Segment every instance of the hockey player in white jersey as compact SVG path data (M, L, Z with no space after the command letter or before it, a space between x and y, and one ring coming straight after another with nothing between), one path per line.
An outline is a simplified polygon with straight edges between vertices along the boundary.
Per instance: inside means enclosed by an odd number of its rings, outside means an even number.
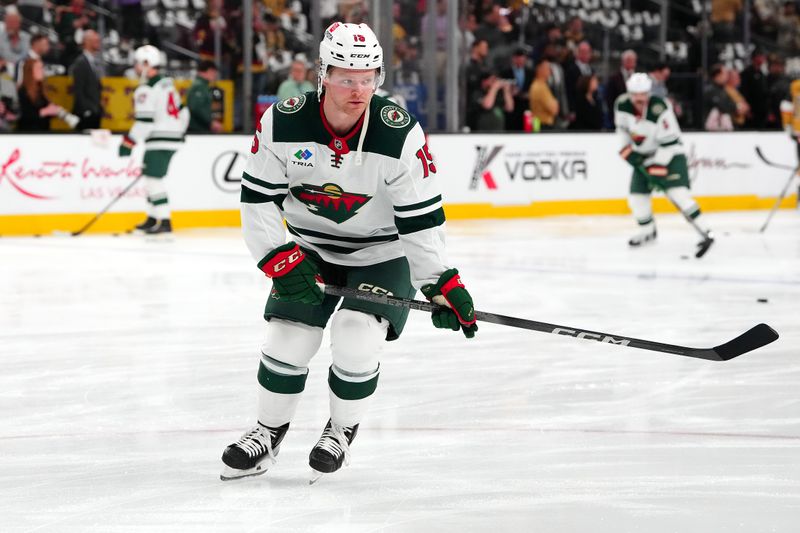
M172 78L161 76L159 71L161 64L161 51L149 44L135 50L134 55L135 63L134 68L141 82L134 93L134 124L128 133L124 136L118 152L121 157L130 156L135 144L144 143L144 152L142 169L147 198L147 219L135 227L134 231L149 234L170 233L172 229L168 196L164 181L168 171L170 161L174 154L182 145L189 120L188 109L181 107L180 95L176 89Z
M470 339L477 330L472 299L445 254L444 215L435 165L421 128L406 110L374 94L384 79L383 52L374 32L365 24L332 23L320 44L320 66L317 91L283 100L266 111L259 122L243 177L241 195L244 239L258 267L272 280L273 286L265 308L266 338L260 353L257 424L223 452L223 481L264 473L273 462L291 422L307 379L309 362L320 347L325 326L330 325L332 362L328 374L330 418L309 457L313 480L324 473L334 472L347 462L352 443L378 381L381 343L399 338L409 310L345 298L335 313L339 298L321 292L317 280L375 293L412 297L417 290L448 309L431 316L436 327L462 331Z
M626 83L627 92L615 101L615 124L622 148L620 154L633 168L629 199L629 206L639 226L639 231L629 241L629 245L635 247L655 241L657 233L652 211L651 194L654 188L662 190L703 235L695 256L700 257L708 250L714 239L701 214L700 208L690 194L687 161L680 137L681 132L670 102L649 93L653 83L646 73L634 73Z

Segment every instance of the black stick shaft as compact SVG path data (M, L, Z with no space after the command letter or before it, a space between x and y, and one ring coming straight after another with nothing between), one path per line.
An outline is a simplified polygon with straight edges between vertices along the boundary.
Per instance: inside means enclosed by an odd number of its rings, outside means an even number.
M77 236L83 233L88 229L104 214L121 198L138 183L138 181L142 178L143 174L141 174L136 178L127 186L102 210L99 213L80 229L72 233L72 236Z
M777 199L770 212L765 222L760 229L760 232L763 233L766 229L774 215L778 209L788 191L789 188L800 168L799 166L798 168L794 169L788 179L784 186L780 195Z
M728 360L776 340L779 336L768 325L760 324L733 340L714 348L692 348L594 331L485 312L476 311L476 319L480 321L554 334L659 352L716 361ZM436 310L439 306L428 302L363 291L347 287L340 287L325 285L323 290L326 294L393 306L429 312Z

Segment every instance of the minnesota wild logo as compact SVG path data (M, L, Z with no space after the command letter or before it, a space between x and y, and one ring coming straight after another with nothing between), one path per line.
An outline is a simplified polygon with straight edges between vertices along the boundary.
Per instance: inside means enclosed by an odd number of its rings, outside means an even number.
M337 185L330 182L320 186L305 184L290 189L293 196L308 207L309 211L339 224L352 218L372 197L367 195L345 192Z
M409 114L403 109L397 106L389 105L381 109L380 114L382 121L388 126L394 128L401 128L407 126L411 121Z
M277 104L277 109L281 112L287 114L291 114L296 112L300 110L303 106L305 104L306 98L303 94L298 96L294 96L287 99L283 100Z

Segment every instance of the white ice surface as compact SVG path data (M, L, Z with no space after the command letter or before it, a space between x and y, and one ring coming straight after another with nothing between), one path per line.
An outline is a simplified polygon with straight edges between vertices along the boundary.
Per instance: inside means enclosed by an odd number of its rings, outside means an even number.
M800 532L800 212L779 211L766 234L756 232L767 212L708 214L720 239L703 260L680 258L693 252L696 236L678 215L658 216L659 244L633 251L624 244L633 225L629 217L586 217L449 223L449 250L480 310L682 345L708 347L724 342L762 321L782 334L778 342L729 362L711 362L486 324L472 341L432 327L426 314L413 311L402 340L385 345L378 393L354 443L352 465L309 487L307 456L327 420L327 340L312 364L305 394L274 469L259 478L224 483L219 480L221 450L254 423L257 363L267 282L254 267L237 230L179 232L170 237L1 238L0 247L0 531L105 532L377 531L608 532Z

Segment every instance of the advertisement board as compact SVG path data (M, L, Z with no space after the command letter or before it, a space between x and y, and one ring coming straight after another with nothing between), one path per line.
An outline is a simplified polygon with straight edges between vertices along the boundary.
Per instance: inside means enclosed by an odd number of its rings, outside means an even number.
M631 169L618 155L619 142L614 134L431 135L429 139L448 218L479 218L573 214L626 214L626 201ZM101 210L140 174L141 152L128 159L116 156L120 136L101 137L86 135L0 135L0 235L21 235L75 229ZM768 159L788 167L796 166L796 153L786 134L776 133L685 134L684 138L693 190L703 210L770 208L790 174L786 170L769 165L755 153L758 146ZM241 176L252 138L248 135L187 136L186 144L174 157L166 179L176 228L238 225L239 191ZM123 231L139 221L145 209L144 185L136 184L100 221L94 231ZM662 197L655 201L655 210L671 209ZM787 208L797 202L794 194L782 204Z

